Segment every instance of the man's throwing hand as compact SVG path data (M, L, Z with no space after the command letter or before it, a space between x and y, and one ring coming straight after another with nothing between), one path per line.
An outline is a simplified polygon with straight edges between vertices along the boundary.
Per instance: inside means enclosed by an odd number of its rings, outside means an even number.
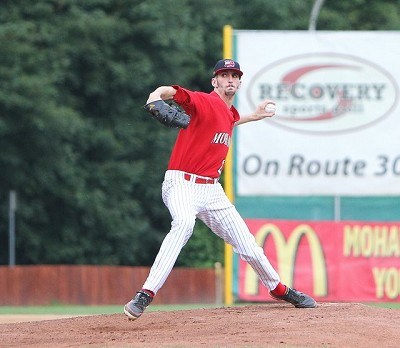
M261 119L274 116L276 111L276 105L274 101L270 100L266 99L268 100L265 100L258 105L257 108L255 112L256 116L258 116L260 120Z

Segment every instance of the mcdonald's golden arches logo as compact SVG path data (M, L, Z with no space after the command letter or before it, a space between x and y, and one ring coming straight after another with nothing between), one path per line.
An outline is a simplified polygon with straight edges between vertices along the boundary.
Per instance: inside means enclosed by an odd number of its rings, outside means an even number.
M269 234L273 239L275 244L277 257L278 269L282 282L290 287L294 286L293 285L296 259L300 242L303 238L307 238L309 244L311 256L313 277L313 287L314 295L322 297L327 295L327 273L325 259L319 238L313 229L309 225L303 224L298 225L292 232L286 240L283 234L276 225L268 223L264 225L255 233L255 237L257 244L263 247ZM245 276L245 293L251 295L256 295L258 292L258 284L259 280L256 274L249 264L247 265Z

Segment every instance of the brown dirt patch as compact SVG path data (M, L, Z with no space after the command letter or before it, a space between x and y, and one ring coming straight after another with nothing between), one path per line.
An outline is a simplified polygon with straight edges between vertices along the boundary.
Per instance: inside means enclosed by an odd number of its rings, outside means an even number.
M129 321L123 314L101 315L4 324L0 324L0 347L75 347L79 346L102 347L208 347L341 347L399 347L400 337L400 310L378 308L360 304L322 303L315 309L297 309L288 304L274 303L239 307L230 307L211 309L202 309L165 312L147 312L137 321Z

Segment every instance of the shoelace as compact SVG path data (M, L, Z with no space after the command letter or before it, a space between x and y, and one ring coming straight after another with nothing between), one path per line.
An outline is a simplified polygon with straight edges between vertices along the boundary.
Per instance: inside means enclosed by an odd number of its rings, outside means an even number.
M297 289L292 289L292 291L289 291L288 296L289 294L289 297L295 300L304 300L305 298L304 294L299 291L295 290Z
M136 304L137 304L143 307L147 307L151 301L151 297L148 295L142 292L139 292L137 298L135 300Z

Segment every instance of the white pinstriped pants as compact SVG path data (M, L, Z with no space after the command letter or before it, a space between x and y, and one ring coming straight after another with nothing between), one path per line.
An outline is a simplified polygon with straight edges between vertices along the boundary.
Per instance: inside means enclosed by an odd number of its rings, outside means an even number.
M280 281L279 276L266 257L263 250L256 242L244 221L227 197L220 183L210 184L199 184L184 179L184 171L168 170L165 174L164 181L162 185L162 198L172 217L171 229L164 239L143 288L150 290L156 293L163 285L170 273L183 247L193 233L196 217L202 220L214 233L232 246L234 251L245 261L249 263L259 277L261 281L268 289L273 290Z

